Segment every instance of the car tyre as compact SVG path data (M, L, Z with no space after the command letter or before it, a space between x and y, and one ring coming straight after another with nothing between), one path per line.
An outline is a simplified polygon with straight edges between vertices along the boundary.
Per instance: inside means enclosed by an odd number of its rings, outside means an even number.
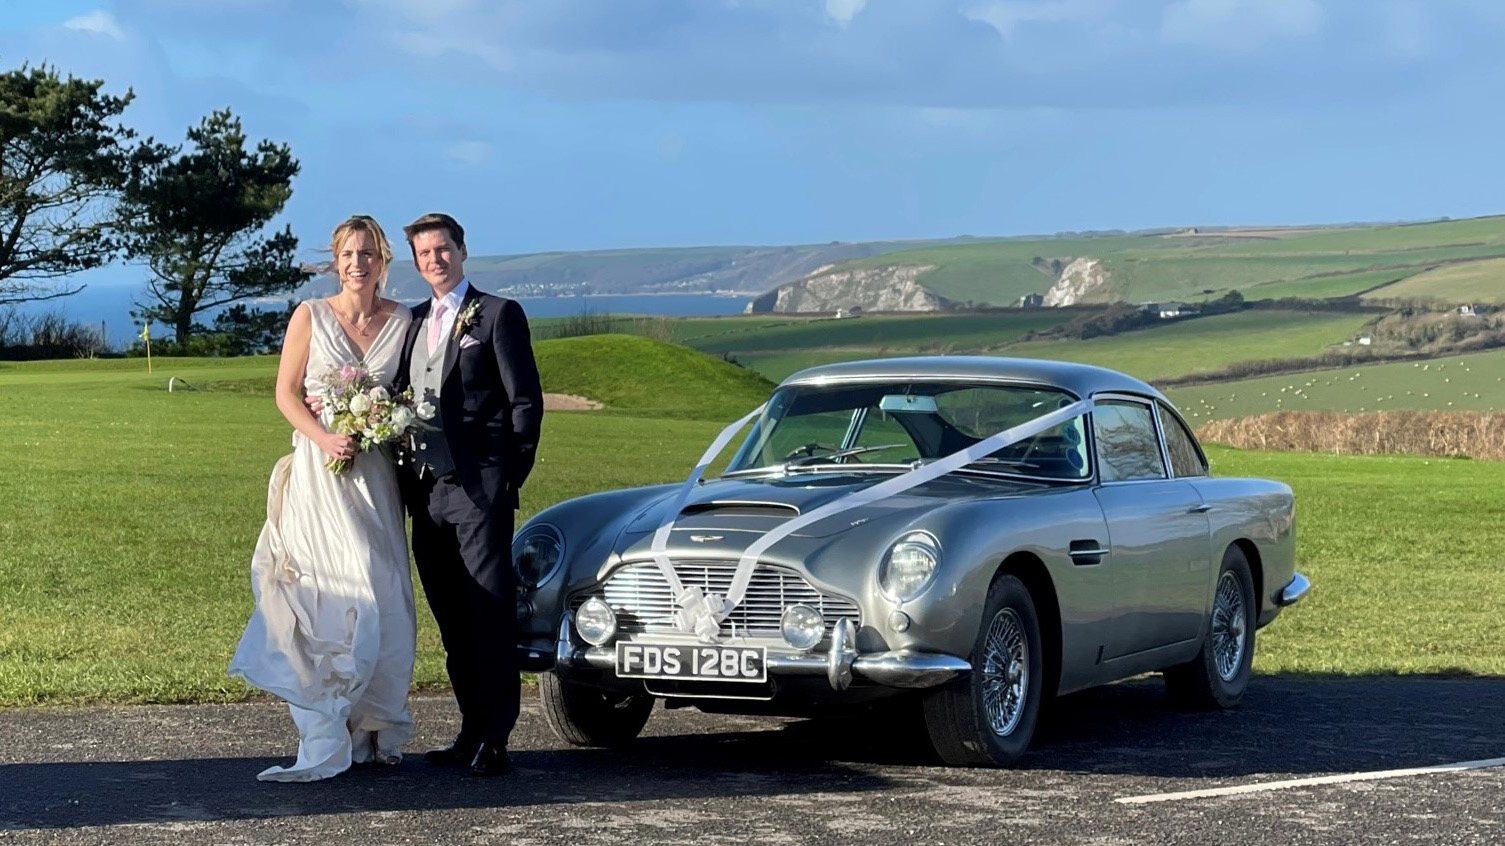
M1165 669L1163 674L1168 693L1178 704L1192 709L1209 710L1234 707L1240 701L1250 681L1255 643L1257 610L1251 572L1243 550L1231 545L1224 554L1215 591L1207 632L1198 655L1191 661Z
M640 734L650 715L654 701L653 696L616 693L561 679L553 672L539 673L539 692L545 718L552 731L562 740L575 746L598 747L614 747L628 744Z
M969 659L973 670L965 677L929 692L924 698L925 723L934 749L943 761L954 766L1009 766L1022 756L1030 744L1037 720L1044 686L1042 643L1039 620L1031 593L1017 577L1007 574L996 577L988 591L979 631Z

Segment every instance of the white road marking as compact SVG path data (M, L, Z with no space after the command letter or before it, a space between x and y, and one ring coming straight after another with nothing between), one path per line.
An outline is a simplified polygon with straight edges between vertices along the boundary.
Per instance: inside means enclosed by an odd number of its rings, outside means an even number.
M1123 804L1139 804L1255 793L1308 786L1373 780L1505 766L1505 757L1424 767L1334 775L1207 789L1119 798L1114 801Z

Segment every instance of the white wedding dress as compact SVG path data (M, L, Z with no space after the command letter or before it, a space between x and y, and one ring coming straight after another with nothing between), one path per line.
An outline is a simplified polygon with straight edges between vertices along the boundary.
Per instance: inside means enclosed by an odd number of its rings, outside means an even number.
M311 781L335 776L357 762L394 758L414 731L407 701L415 654L415 612L402 510L393 464L380 452L360 453L347 473L336 475L323 467L327 456L301 433L293 433L293 452L276 462L269 485L267 518L250 564L255 608L229 667L229 674L287 700L300 737L297 760L291 767L271 767L257 776L263 781ZM321 375L362 358L325 300L311 300L312 333L304 386L310 396L325 387ZM407 308L398 305L363 358L372 375L390 387L411 317Z

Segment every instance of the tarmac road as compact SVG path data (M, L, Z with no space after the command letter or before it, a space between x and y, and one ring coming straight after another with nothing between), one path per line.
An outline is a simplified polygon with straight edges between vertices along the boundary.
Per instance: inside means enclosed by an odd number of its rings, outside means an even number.
M564 746L549 733L529 694L513 745L511 774L492 780L424 766L415 751L447 742L457 720L450 701L438 695L414 698L420 733L401 767L357 769L327 782L300 785L260 784L254 774L294 751L293 727L280 704L0 710L0 843L418 843L615 844L658 843L1141 844L1505 844L1505 766L1128 806L1125 797L1334 774L1426 766L1505 757L1505 679L1257 677L1240 708L1219 714L1174 711L1154 678L1137 680L1066 697L1054 703L1029 755L1012 771L941 768L918 734L894 719L798 721L715 716L680 710L656 712L643 739L623 751L582 750Z

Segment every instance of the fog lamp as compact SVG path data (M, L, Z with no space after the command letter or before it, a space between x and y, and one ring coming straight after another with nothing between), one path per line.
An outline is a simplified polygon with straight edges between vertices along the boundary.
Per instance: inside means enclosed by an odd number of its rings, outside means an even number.
M617 622L615 613L606 602L593 596L582 604L576 614L576 629L583 640L594 646L602 646L611 640L617 629Z
M783 638L791 647L802 650L809 650L819 643L825 633L825 622L822 616L816 609L804 604L795 604L785 609L781 617L781 629Z

